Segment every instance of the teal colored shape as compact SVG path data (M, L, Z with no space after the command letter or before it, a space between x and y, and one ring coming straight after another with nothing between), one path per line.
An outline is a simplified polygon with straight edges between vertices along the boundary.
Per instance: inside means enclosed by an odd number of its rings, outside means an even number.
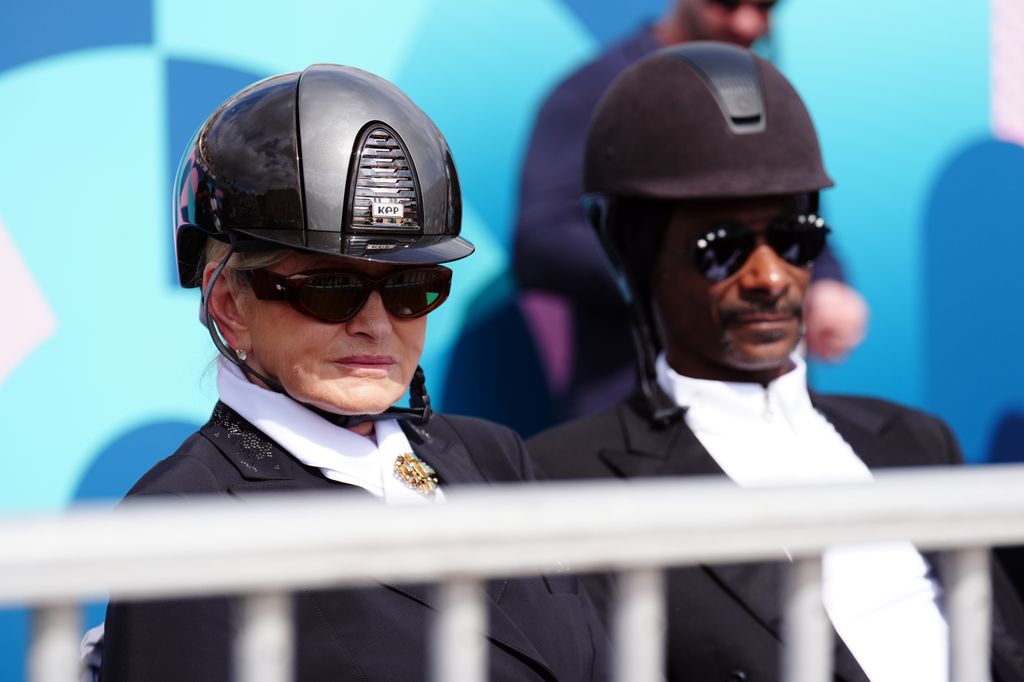
M496 273L504 272L508 266L507 254L472 205L464 204L463 209L462 235L475 244L477 251L465 259L449 264L453 271L451 294L444 304L429 316L427 340L422 361L433 405L439 412L445 409L445 378L453 361L451 353L463 331L480 311L474 309L473 304L489 285ZM487 382L486 377L480 377L480 382Z
M464 203L463 234L477 246L476 254L455 264L452 295L442 308L431 315L423 363L433 399L444 410L446 380L451 363L460 361L450 355L460 335L482 313L472 306L509 267L509 243L521 154L537 107L555 81L594 51L594 42L558 1L526 0L513 6L435 1L424 14L415 41L408 46L407 59L392 79L433 118L451 145L462 185ZM495 349L495 362L519 361L519 349ZM505 302L509 292L494 290L495 305Z
M13 2L4 4L2 28L3 39L0 43L0 71L48 57L86 49L108 47L116 45L149 45L152 37L152 10L150 0L96 0L86 3L70 0L51 0L45 3Z
M1021 379L1024 374L1024 320L1019 303L1024 297L1019 265L1024 245L1024 198L1019 189L1024 169L1024 146L982 138L958 151L929 189L922 251L925 258L925 298L927 390L928 407L952 424L969 461L1024 460L1024 444L1020 438L1024 396Z
M596 42L561 3L551 0L523 0L513 3L436 2L424 14L414 42L408 45L407 59L395 75L395 80L436 122L449 141L460 172L463 191L498 240L509 248L521 159L537 108L550 88L581 61L593 54Z
M57 333L16 368L0 391L6 459L10 474L0 479L0 508L57 508L67 502L91 459L103 446L142 423L165 421L202 422L212 405L213 394L199 385L212 352L198 323L196 294L167 287L165 249L169 237L169 191L164 182L164 90L162 58L150 48L110 48L67 55L10 71L0 76L0 101L5 102L5 125L0 130L0 145L7 161L0 165L0 216L57 317Z
M422 0L376 0L372 2L340 2L336 0L297 0L287 3L255 3L244 0L154 0L155 43L159 49L175 57L249 71L272 73L299 71L314 63L341 63L362 68L387 78L408 56L408 49L421 29L422 16L431 8L431 2Z
M780 65L804 97L819 129L827 165L838 186L825 193L825 215L835 229L835 242L851 278L872 307L869 339L844 365L830 368L818 363L812 368L815 384L822 390L875 394L918 405L926 405L924 366L922 230L927 191L947 159L966 142L987 134L989 123L989 19L987 3L947 3L939 7L920 3L869 0L853 3L824 3L813 0L789 0L778 7L774 46Z
M650 22L662 15L672 0L632 0L628 3L617 0L559 0L566 6L597 40L605 44L611 43L621 39L645 22Z

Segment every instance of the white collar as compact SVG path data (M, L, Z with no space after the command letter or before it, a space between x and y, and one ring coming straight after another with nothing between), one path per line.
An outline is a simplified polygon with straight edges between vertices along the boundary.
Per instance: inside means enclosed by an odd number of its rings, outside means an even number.
M656 361L657 380L660 386L679 405L697 411L727 414L734 418L761 418L768 414L778 414L783 416L792 424L798 416L813 408L807 386L806 363L796 352L789 356L794 368L765 386L754 382L732 382L698 379L679 374L668 365L666 354L662 351Z
M249 382L235 365L221 357L218 361L218 376L217 383L220 399L305 465L321 469L328 478L360 487L383 499L385 490L380 459L382 448L411 450L396 420L380 420L374 424L378 442L331 423L286 395L267 390Z

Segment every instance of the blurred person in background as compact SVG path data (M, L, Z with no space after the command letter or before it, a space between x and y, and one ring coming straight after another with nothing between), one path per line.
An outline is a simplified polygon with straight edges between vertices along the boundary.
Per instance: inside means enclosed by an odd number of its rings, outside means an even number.
M513 265L524 297L524 312L536 334L541 355L571 358L566 386L552 386L564 417L584 416L611 405L628 395L635 385L627 311L615 294L615 285L596 238L587 225L579 201L587 124L609 84L634 62L662 47L697 40L721 41L748 47L768 33L775 0L672 0L665 15L578 69L551 93L539 111L522 169ZM836 361L846 356L865 336L868 309L862 297L847 284L840 264L827 248L818 259L806 303L807 349L819 358ZM566 329L570 338L561 338L550 329ZM546 346L568 344L568 354ZM531 305L539 292L545 305Z
M341 66L319 65L258 82L229 99L202 125L183 157L176 183L174 228L181 286L202 288L203 319L220 354L217 365L219 400L208 423L134 485L128 498L223 496L246 497L272 491L304 491L372 498L387 504L426 505L444 502L445 492L457 486L532 478L521 439L508 429L480 420L433 414L419 362L426 338L427 315L447 299L452 272L440 264L468 256L475 247L460 237L461 201L455 168L446 141L428 117L396 87L372 74ZM301 591L294 595L296 680L416 680L425 677L427 629L432 612L432 587L383 585L374 589ZM575 576L490 580L488 653L492 680L604 680L603 628ZM228 680L239 603L225 597L136 603L113 601L108 608L101 677L104 682ZM329 523L359 524L361 519L335 519ZM410 407L396 407L408 390Z
M638 392L613 408L543 433L527 443L541 474L554 479L640 478L658 476L726 476L740 487L867 482L876 468L960 464L962 454L948 426L934 417L882 400L816 394L808 389L805 362L796 351L813 270L831 231L818 212L819 191L834 184L825 170L814 125L797 92L771 64L741 47L699 41L657 52L632 66L611 87L594 116L587 138L584 185L586 211L622 284L631 317L640 379ZM835 672L837 681L947 682L949 650L941 579L931 561L906 542L831 548L823 556L825 610L836 632ZM783 563L681 567L667 573L668 675L669 680L775 680L780 676ZM998 567L994 565L993 679L1004 682L1024 681L1024 612ZM602 611L613 601L614 579L597 575L586 582Z

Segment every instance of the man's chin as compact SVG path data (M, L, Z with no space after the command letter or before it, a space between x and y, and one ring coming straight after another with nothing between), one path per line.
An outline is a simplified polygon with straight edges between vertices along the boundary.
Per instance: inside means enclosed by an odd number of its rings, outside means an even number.
M753 346L739 345L732 346L732 360L731 364L738 369L760 372L776 370L788 371L792 366L791 356L797 346L796 342L789 339L783 339L770 343L758 344Z

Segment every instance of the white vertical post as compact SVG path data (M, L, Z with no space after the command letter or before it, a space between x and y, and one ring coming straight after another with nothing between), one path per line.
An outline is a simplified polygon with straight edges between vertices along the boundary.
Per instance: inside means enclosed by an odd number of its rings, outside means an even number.
M664 679L666 635L665 579L663 569L639 569L622 573L618 577L618 592L613 623L614 669L616 682L659 682Z
M234 654L234 675L236 682L292 682L294 650L291 597L288 593L247 594L242 600L242 614L241 629L236 635Z
M950 641L950 678L952 682L976 682L990 679L990 653L992 610L992 596L989 561L989 552L987 548L972 548L950 552L947 556L947 608L949 619Z
M28 663L29 671L28 678L30 682L72 682L79 679L80 652L79 645L82 634L80 628L80 614L77 605L58 605L37 608L33 614L32 631L32 639L29 649Z
M812 558L796 558L788 571L784 610L783 635L783 679L787 682L830 682L832 678L832 628L823 604L822 589L822 564L820 555Z
M485 636L488 629L488 618L486 594L477 579L459 577L450 579L441 585L438 613L432 629L432 639L430 653L432 682L485 682L487 678L487 653Z

